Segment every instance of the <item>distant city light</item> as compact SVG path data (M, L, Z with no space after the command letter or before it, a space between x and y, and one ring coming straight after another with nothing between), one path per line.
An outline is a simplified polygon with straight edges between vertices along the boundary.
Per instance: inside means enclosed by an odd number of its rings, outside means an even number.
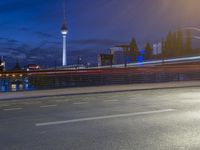
M15 84L11 84L11 91L16 91L17 89L17 85Z

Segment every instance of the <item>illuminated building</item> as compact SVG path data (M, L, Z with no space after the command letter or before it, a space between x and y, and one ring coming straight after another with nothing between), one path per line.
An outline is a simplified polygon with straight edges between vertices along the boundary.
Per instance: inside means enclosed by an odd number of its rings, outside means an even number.
M29 65L25 66L25 70L30 71L36 70L40 70L40 66L36 64L27 64Z
M104 66L113 65L113 55L111 54L100 54L98 57L98 66Z
M157 44L153 44L153 55L160 55L162 52L162 43L155 43Z
M130 46L128 45L120 45L118 46L113 47L110 49L112 56L113 54L113 60L114 64L118 64L129 63L131 62L131 56L135 54L131 54L130 51Z
M4 62L3 57L1 57L0 62L0 71L5 71L5 60Z

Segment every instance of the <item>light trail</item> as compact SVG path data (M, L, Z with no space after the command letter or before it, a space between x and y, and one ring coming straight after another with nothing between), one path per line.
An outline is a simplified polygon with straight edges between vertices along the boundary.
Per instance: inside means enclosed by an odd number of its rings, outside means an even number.
M198 36L194 36L193 38L200 40L200 37Z
M185 27L181 29L186 30L190 29L188 30L194 30L200 32L200 28L194 27Z

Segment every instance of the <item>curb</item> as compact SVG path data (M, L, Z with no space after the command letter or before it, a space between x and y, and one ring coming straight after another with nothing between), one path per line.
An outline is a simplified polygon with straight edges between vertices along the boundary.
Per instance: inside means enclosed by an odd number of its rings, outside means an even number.
M37 98L35 99L40 98L54 97L59 96L76 96L80 95L99 94L116 93L122 92L141 91L159 90L171 89L175 89L188 88L200 87L200 85L184 85L186 86L181 86L165 87L161 87L149 88L133 89L117 90L111 91L113 90L108 91L86 92L75 93L61 94L50 95L36 96L19 97L14 98L10 98L0 99L0 101L5 101L12 100L10 101L19 100L23 100L27 99L31 100Z

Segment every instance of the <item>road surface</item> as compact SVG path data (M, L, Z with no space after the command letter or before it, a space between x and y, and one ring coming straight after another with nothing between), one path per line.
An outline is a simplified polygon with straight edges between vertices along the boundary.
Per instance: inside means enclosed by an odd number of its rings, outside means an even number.
M29 99L6 101L0 101L0 149L3 150L173 150L194 149L198 150L200 147L200 87L180 88L154 90L150 90L110 93L63 96L48 97Z

